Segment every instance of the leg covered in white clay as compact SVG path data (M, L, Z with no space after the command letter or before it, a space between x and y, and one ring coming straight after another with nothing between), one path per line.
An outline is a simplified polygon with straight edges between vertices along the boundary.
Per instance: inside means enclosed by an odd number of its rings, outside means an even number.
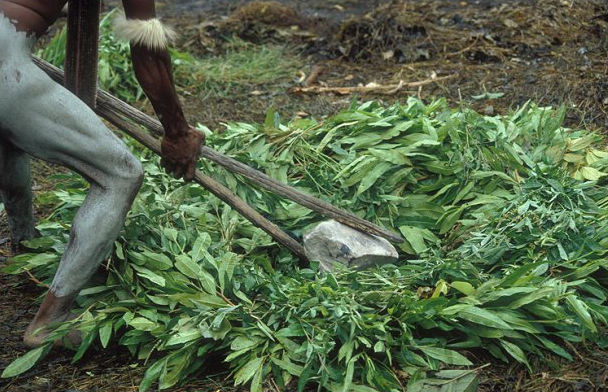
M20 242L24 240L30 239L35 236L35 223L33 213L29 158L24 152L7 142L3 142L0 138L0 183L0 196L5 208L8 218L8 222L11 235L13 252L18 251Z
M0 140L38 158L66 166L83 175L91 184L87 197L74 218L68 244L48 293L36 317L26 332L25 342L29 345L42 344L42 335L33 337L32 332L53 322L65 320L69 315L69 309L78 292L96 270L99 264L110 249L122 226L126 215L141 184L143 174L141 164L126 147L99 119L92 110L67 90L54 82L31 62L24 34L16 32L13 26L0 13Z

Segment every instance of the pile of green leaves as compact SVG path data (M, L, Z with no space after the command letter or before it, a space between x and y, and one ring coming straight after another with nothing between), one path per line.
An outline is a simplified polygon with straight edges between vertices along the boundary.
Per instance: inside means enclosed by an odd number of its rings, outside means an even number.
M608 155L598 134L562 128L563 111L528 104L508 116L485 117L469 109L450 110L442 99L427 104L413 98L387 107L375 102L356 104L323 122L307 119L283 123L271 109L264 124L229 123L223 133L208 133L208 144L270 175L404 235L399 263L361 271L318 272L315 264L301 268L289 252L200 187L172 179L158 168L158 159L132 144L145 165L146 179L114 249L99 272L104 283L91 283L78 298L81 316L57 329L51 338L61 337L72 327L83 331L84 340L74 356L75 362L92 346L123 345L148 366L139 390L169 388L204 371L207 358L225 360L236 384L260 391L264 382L300 391L310 384L331 391L395 391L474 390L477 381L471 351L484 351L504 362L515 360L530 368L529 356L542 357L549 353L572 359L563 342L592 342L606 346L608 278L608 195L606 191ZM38 226L43 236L28 243L35 253L17 256L3 271L16 274L28 271L44 282L50 282L67 240L69 224L87 189L78 176L62 176L63 190L43 195L38 202L56 205L55 212ZM278 224L296 236L322 218L300 206L249 186L238 177L203 161L201 169L224 182L257 209L273 217ZM15 361L3 373L7 377L25 371L51 347L44 346Z
M375 102L356 104L326 121L298 120L286 124L270 109L264 124L230 123L222 134L208 133L207 142L215 148L288 183L404 235L400 261L395 265L361 271L318 274L315 263L302 269L291 254L200 187L173 180L158 168L158 159L129 141L144 163L147 177L117 243L97 276L78 298L81 316L57 329L50 339L64 335L72 328L80 328L85 339L74 355L75 362L93 345L106 348L115 343L126 347L149 367L139 389L145 391L156 383L163 390L198 374L208 358L222 358L229 366L235 383L259 391L264 383L301 390L313 384L332 391L366 391L419 390L473 390L477 379L469 352L483 350L503 361L515 360L530 368L528 357L552 353L571 360L563 341L607 343L600 330L606 326L608 283L606 264L608 233L606 182L608 155L598 134L562 128L564 111L527 105L507 117L487 117L467 109L452 111L441 99L427 104L413 99L388 107ZM86 185L77 175L57 175L62 190L39 195L37 204L54 206L54 212L38 226L44 236L28 243L34 253L19 256L3 271L16 274L28 271L49 284L67 241L69 224L86 193ZM297 237L322 218L300 206L251 187L231 173L203 161L201 169L223 181L248 202ZM111 14L102 20L100 47L100 85L131 103L143 96L131 70L127 44L115 41L110 28ZM199 67L220 84L228 70L232 81L257 57L239 52L233 68L203 63L187 54L173 51L177 80L182 74L189 83ZM51 349L48 345L28 352L3 371L6 378L24 372ZM62 63L66 32L61 32L40 55L58 65Z

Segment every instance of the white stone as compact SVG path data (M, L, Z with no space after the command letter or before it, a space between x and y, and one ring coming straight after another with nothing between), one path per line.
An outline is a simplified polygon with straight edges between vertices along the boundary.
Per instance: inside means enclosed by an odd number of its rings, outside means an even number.
M398 258L397 250L384 238L363 233L343 224L333 220L329 220L321 223L305 234L303 239L306 256L311 260L320 262L320 269L324 271L333 271L337 262L349 268L357 269L396 262Z

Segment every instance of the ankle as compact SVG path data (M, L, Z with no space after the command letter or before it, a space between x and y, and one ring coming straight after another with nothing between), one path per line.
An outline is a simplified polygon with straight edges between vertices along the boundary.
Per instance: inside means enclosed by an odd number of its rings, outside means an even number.
M51 322L58 322L65 321L70 314L70 313L76 294L59 297L50 290L46 295L34 319L33 323L41 322L43 324L47 324Z

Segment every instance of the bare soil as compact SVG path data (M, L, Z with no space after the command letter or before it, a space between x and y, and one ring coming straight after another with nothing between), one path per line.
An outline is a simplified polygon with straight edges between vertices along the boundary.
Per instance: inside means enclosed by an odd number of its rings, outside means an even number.
M159 1L159 11L183 33L178 47L200 56L215 56L226 50L226 36L235 35L254 44L279 43L287 46L301 59L300 74L259 85L241 85L228 96L188 96L184 101L189 119L219 130L225 121L262 121L267 107L276 107L284 118L299 116L327 117L343 108L354 97L335 93L294 93L295 89L305 87L353 87L369 85L395 87L357 94L359 99L378 99L390 102L414 95L424 99L445 96L454 107L466 104L488 114L501 114L531 99L543 105L567 105L567 125L608 132L608 3L602 0L437 0L403 1L325 0L261 2L217 0ZM106 350L93 350L75 365L71 365L72 352L56 350L32 370L21 377L0 381L0 391L117 392L136 391L144 369L123 348L113 347ZM537 363L533 374L520 367L494 363L482 371L479 391L608 391L608 351L592 347L567 347L577 360L571 363L551 357ZM0 369L28 350L21 342L22 333L36 311L37 303L44 291L27 276L0 275ZM228 371L220 367L208 369L196 380L172 391L235 391L224 379ZM61 186L44 180L55 168L37 162L34 168L37 192ZM6 217L0 211L0 239L7 236ZM430 81L419 88L396 87L407 82ZM9 242L0 242L0 257L9 255ZM305 86L302 82L318 70L322 71ZM478 357L479 365L493 361L486 357ZM37 207L37 214L44 216L48 211ZM487 93L501 93L489 100ZM110 0L106 6L114 6L118 1Z

